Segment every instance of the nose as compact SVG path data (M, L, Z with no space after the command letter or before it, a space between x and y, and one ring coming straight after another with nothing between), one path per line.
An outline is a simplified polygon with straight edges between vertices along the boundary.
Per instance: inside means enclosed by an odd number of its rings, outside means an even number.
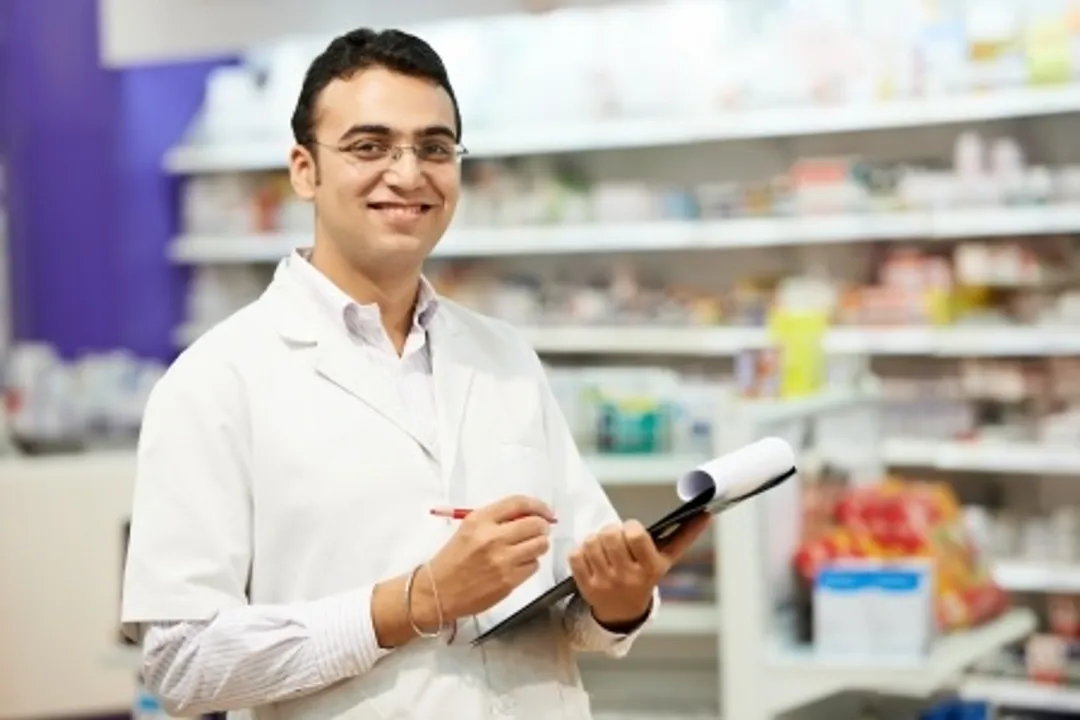
M391 161L385 174L386 181L391 185L406 190L416 189L424 184L424 176L416 154L411 149L401 148L391 156Z

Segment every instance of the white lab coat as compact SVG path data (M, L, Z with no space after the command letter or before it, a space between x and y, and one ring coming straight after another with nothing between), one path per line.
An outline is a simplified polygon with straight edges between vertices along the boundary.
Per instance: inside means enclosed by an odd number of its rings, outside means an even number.
M474 648L467 641L567 575L566 553L589 534L619 518L580 456L532 349L513 328L442 299L429 330L441 452L437 463L411 434L393 387L368 374L343 330L322 319L288 270L285 261L263 297L205 335L177 360L164 382L185 383L183 409L170 417L146 416L143 433L169 433L169 443L141 442L122 617L129 630L144 621L203 620L246 602L268 604L303 602L361 587L408 571L435 553L453 533L456 523L430 517L428 509L440 505L478 507L510 494L529 494L550 503L558 516L553 545L538 573L492 611L462 623L460 639L449 647L441 640L418 640L381 658L370 672L311 695L254 710L258 720L503 718L586 720L590 712L562 617L505 641ZM611 641L608 654L624 655L633 636Z

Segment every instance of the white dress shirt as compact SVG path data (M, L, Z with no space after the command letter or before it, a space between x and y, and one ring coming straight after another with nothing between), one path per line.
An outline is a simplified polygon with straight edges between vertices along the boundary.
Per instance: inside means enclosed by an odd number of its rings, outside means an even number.
M397 651L379 648L370 617L370 586L287 603L260 603L257 596L244 603L184 619L169 617L137 623L143 637L143 681L172 714L190 715L225 710L255 709L258 718L311 716L283 711L275 715L269 709L295 699L319 693L339 683L367 674L382 658ZM440 438L429 329L441 306L431 286L423 280L412 327L400 357L382 327L378 306L355 303L297 253L278 272L285 273L323 320L349 338L357 363L393 391L404 412L400 416L429 459L430 477L424 481L432 487L440 486ZM615 635L598 625L581 602L567 609L564 622L571 649L625 654L634 636ZM316 717L383 718L381 714L351 714L344 706L339 714L320 709ZM490 716L516 717L505 703L494 702ZM150 446L155 433L169 430L149 419ZM156 404L159 412L170 387L167 380ZM269 562L255 556L252 563ZM139 522L137 501L134 522Z

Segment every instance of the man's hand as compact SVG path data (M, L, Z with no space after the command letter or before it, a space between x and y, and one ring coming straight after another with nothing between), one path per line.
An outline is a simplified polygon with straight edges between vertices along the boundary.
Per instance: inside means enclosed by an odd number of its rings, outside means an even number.
M539 500L523 496L513 496L475 510L464 519L455 534L429 563L444 618L447 622L488 610L537 571L540 558L548 552L550 526L554 519L553 511ZM417 583L425 583L422 576Z
M658 549L642 524L635 520L609 526L589 538L569 556L569 563L580 593L591 609L594 617L602 625L614 629L632 626L644 619L649 612L654 590L660 580L683 556L695 541L710 525L711 515L703 514L690 522Z

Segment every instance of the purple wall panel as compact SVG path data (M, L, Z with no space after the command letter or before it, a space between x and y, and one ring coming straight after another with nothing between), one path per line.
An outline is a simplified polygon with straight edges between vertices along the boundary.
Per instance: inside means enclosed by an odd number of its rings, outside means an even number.
M64 353L107 347L118 341L115 309L120 289L108 248L115 203L115 185L112 176L115 129L111 115L119 97L116 76L97 70L96 7L93 1L4 0L8 29L6 98L0 106L7 116L5 124L10 192L10 264L12 275L13 327L16 338L52 340Z
M53 342L67 357L86 351L124 347L145 355L167 358L172 354L170 333L180 318L181 275L168 265L164 250L176 229L174 187L160 170L162 154L178 140L199 106L205 76L218 62L112 70L98 65L97 0L0 0L0 53L0 152L8 157L10 185L10 255L15 338Z
M117 262L127 298L121 328L123 346L145 356L166 359L174 352L170 334L183 318L184 272L166 262L165 256L167 245L179 228L176 199L179 182L161 172L162 157L167 150L177 143L201 104L206 75L223 61L210 62L126 69L122 72L119 120L121 140L118 188L121 197L120 224L118 233Z

